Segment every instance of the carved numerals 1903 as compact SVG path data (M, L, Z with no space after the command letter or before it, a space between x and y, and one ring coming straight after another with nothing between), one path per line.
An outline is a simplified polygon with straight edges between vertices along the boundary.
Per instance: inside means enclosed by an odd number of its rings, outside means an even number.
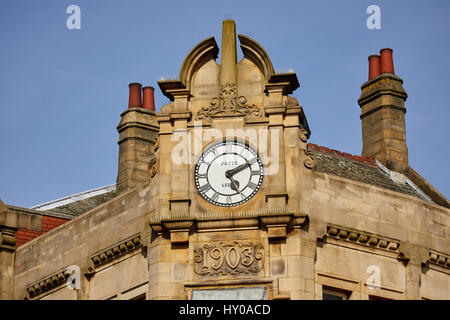
M196 274L203 275L221 275L247 273L257 273L262 269L264 262L264 254L262 245L258 243L254 243L250 241L221 241L223 242L208 243L194 249L194 262L193 267Z

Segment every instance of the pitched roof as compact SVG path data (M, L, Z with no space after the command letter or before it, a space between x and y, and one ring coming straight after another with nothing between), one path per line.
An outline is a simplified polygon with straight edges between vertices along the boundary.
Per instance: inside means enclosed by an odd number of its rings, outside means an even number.
M41 211L59 213L65 214L73 217L78 216L108 201L117 195L116 186L114 185L109 185L107 186L90 190L45 203L37 205L31 208Z
M375 159L371 157L362 157L353 155L324 147L318 146L314 144L308 144L308 148L313 154L315 158L315 165L314 170L330 174L375 186L394 191L414 196L424 200L431 201L428 196L424 193L406 177L398 173L391 172Z

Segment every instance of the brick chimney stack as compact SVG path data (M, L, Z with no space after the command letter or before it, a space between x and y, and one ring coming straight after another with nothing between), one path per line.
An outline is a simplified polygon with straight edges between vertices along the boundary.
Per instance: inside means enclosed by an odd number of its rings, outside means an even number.
M405 117L406 109L403 103L407 100L407 95L402 85L404 80L394 74L394 69L392 49L382 49L379 56L373 55L369 57L369 80L361 86L362 93L358 101L361 108L361 112L363 144L362 156L369 156L374 157L383 163L385 166L394 171L401 172L408 166L408 152L406 143L405 126Z
M159 125L155 117L154 96L152 87L143 87L143 103L141 99L142 95L142 85L139 83L130 83L129 88L129 100L128 109L121 114L121 120L117 128L119 135L119 157L117 181L116 180L117 190L120 192L141 186L149 181L149 174L148 169L150 161L154 158L154 151L153 147L159 132Z

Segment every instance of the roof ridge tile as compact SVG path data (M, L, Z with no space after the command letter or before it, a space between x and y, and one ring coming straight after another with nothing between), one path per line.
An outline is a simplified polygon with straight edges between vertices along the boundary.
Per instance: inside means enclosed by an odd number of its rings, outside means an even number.
M362 157L362 156L357 155L353 155L349 153L342 152L338 150L327 148L329 147L320 146L312 143L308 143L307 145L309 150L312 150L320 152L334 156L338 156L354 160L374 166L377 166L375 159L375 158L367 156Z

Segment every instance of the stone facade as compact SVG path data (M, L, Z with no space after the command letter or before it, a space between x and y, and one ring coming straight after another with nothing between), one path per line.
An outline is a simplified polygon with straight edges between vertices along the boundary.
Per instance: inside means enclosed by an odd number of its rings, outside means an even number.
M1 291L3 299L192 299L213 297L287 299L321 299L332 296L348 299L449 299L449 224L449 205L447 199L407 166L407 158L389 165L388 149L404 146L404 118L393 116L398 124L379 118L376 112L393 112L399 108L384 108L384 95L394 95L390 91L369 102L360 99L363 111L363 131L375 135L364 139L363 157L353 156L306 143L311 133L302 107L290 94L300 86L295 72L276 74L266 52L257 42L243 35L237 36L245 57L238 63L236 57L236 38L234 21L226 20L223 26L221 65L216 62L218 48L214 38L205 39L189 53L182 65L179 80L163 80L158 83L162 91L172 102L162 107L160 114L133 106L123 113L120 125L118 191L115 197L62 225L16 248L12 245L14 222L1 220ZM265 168L264 178L260 189L251 199L238 206L217 206L205 200L198 191L194 181L195 165L206 147L221 139L236 139L252 146L260 156ZM391 141L380 141L379 134L394 127L403 132ZM73 289L66 286L75 266L79 268L79 286ZM384 79L399 81L393 76L382 75L371 83L376 84ZM11 218L11 210L3 206L1 216Z

